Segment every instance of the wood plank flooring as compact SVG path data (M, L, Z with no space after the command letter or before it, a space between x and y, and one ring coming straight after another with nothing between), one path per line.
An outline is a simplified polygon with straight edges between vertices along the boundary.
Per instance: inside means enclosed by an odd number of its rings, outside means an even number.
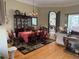
M59 46L55 43L51 43L47 45L32 52L25 55L24 56L21 52L17 51L15 53L15 59L79 59L79 56L74 55L64 50L65 49L61 46Z

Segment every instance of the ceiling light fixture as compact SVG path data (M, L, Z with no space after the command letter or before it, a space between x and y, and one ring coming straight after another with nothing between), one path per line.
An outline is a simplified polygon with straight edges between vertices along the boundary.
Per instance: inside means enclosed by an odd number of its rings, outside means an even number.
M35 0L33 0L33 7L32 16L37 16L39 14L34 10L36 9L35 6Z

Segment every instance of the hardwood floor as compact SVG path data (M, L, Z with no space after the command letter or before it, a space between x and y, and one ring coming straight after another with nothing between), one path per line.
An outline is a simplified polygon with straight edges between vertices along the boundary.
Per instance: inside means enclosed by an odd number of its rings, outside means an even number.
M66 51L63 50L65 49L61 46L59 46L55 43L51 43L47 45L32 52L25 55L24 55L18 51L15 52L15 59L79 59L79 56L74 55Z

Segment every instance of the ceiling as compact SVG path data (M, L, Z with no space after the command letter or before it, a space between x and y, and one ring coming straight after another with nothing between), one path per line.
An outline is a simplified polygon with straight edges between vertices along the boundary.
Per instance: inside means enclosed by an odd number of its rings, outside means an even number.
M77 5L79 4L79 0L34 0L34 4L37 6L42 7L64 7L68 6ZM18 1L29 4L33 5L33 0L16 0Z

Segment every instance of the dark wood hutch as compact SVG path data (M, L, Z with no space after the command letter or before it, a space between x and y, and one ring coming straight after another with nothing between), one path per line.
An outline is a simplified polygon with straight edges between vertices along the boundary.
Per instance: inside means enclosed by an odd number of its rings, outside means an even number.
M24 31L24 29L26 29L27 27L31 27L32 26L32 18L36 18L34 16L20 15L20 14L19 15L14 15L14 31L15 31L16 36L18 36L18 32L21 32ZM37 18L37 17L36 17Z
M14 26L15 30L17 27L18 29L21 28L26 28L28 26L32 26L32 22L31 24L32 20L32 17L31 16L21 15L14 15Z

